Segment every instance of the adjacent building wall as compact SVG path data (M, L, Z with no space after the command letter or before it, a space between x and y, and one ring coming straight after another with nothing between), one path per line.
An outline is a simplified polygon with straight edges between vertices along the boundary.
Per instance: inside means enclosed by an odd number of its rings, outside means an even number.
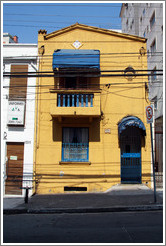
M133 34L138 35L147 39L147 45L148 67L149 70L154 70L150 73L154 74L156 70L163 70L163 7L163 3L152 2L150 3L130 3L122 4L121 12L120 14L122 25L122 31L129 34ZM155 142L155 166L156 172L163 172L163 76L154 76L149 78L149 97L150 101L154 104L155 126L154 134ZM132 19L139 25L136 27L129 24L127 29L126 22L131 23ZM137 11L137 15L133 14Z
M3 131L3 139L2 158L4 185L4 194L6 197L5 192L6 168L7 143L24 143L23 173L22 191L21 194L23 197L25 191L24 189L27 185L30 189L29 192L30 196L32 194L33 178L33 160L34 138L34 128L35 106L36 79L37 78L27 78L27 93L26 97L25 118L25 122L24 126L10 126L7 124L8 110L9 95L10 81L10 77L4 77L3 82L3 96L2 103L3 113L2 112L3 119L2 123ZM3 44L3 73L11 72L11 65L28 65L28 72L36 72L37 68L37 44ZM17 89L21 91L21 87ZM12 196L16 196L13 192Z

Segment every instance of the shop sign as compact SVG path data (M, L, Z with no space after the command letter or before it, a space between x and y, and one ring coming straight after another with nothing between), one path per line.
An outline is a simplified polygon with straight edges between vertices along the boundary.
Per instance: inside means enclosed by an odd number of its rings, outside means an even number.
M25 102L21 101L9 101L8 108L8 122L7 120L8 125L24 125L24 120L25 106Z

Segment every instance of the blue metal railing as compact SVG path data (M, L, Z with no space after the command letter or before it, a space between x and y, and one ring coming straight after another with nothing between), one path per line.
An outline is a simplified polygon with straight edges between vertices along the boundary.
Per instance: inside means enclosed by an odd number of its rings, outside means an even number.
M93 107L93 101L94 95L92 94L58 94L57 97L57 106L60 107Z
M62 161L77 161L81 162L88 161L89 159L89 143L62 143Z

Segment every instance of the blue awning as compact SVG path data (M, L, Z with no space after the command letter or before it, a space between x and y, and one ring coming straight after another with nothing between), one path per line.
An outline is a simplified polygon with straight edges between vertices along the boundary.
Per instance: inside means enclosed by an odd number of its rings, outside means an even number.
M100 51L98 50L81 50L63 49L58 49L54 51L53 56L53 70L57 68L87 68L100 69Z
M118 135L120 136L121 133L129 127L136 127L142 130L143 136L146 136L146 129L143 123L139 118L133 116L130 116L123 118L121 122L118 125Z

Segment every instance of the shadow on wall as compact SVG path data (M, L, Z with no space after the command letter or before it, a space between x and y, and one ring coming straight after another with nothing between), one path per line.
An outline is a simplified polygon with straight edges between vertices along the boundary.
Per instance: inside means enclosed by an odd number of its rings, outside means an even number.
M89 127L89 142L100 142L100 119L93 119L91 123L89 122L89 118L79 118L75 117L71 119L71 118L64 117L60 123L58 119L54 119L54 117L52 121L52 126L53 134L52 134L54 143L55 142L61 142L62 140L62 128L65 127Z

